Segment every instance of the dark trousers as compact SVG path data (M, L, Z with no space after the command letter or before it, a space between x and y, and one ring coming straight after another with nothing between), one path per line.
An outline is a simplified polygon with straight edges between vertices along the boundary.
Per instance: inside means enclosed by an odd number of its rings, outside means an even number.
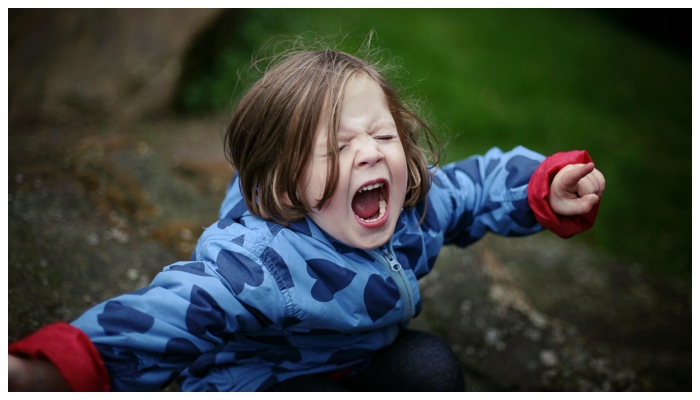
M356 375L344 377L337 381L324 374L300 376L273 385L267 391L288 392L333 391L337 392L348 391L455 391L465 391L465 385L461 364L447 343L433 334L405 329L391 345L376 352L369 366Z

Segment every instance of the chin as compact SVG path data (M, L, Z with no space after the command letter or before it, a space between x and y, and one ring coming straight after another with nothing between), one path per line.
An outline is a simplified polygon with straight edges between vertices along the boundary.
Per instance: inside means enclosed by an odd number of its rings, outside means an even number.
M353 247L363 250L374 250L380 247L385 244L388 240L386 241L366 242L360 243L356 243Z
M394 232L396 224L396 221L391 221L383 226L381 230L369 233L365 231L362 236L359 235L355 238L350 239L353 242L348 244L352 246L364 250L373 250L378 248L387 243L391 238Z

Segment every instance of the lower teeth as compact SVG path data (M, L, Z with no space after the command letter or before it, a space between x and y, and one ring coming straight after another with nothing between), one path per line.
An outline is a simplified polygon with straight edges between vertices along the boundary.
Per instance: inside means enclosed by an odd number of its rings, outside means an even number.
M384 200L380 200L379 203L379 214L377 218L371 219L365 219L361 217L358 216L358 218L365 222L374 222L380 219L385 215L386 211L386 201Z

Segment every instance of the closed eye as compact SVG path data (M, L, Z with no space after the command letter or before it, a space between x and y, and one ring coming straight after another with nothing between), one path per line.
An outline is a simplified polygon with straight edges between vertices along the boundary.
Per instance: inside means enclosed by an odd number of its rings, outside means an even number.
M386 141L391 140L397 137L397 135L393 134L389 135L381 135L374 137L378 140Z

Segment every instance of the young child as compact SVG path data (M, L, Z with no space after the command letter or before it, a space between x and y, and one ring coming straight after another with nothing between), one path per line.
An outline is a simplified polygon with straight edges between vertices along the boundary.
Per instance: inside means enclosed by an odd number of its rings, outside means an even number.
M179 262L165 268L148 287L101 303L70 324L53 324L9 346L9 389L158 391L177 378L182 391L344 391L453 391L465 389L459 362L446 343L433 335L405 328L422 309L418 280L431 270L443 244L469 245L490 231L507 236L531 235L545 227L566 238L592 226L606 182L584 151L559 153L547 158L519 146L507 153L498 149L440 168L430 166L418 142L436 145L427 124L405 105L390 83L370 63L341 52L325 50L294 53L272 68L243 96L225 137L227 154L237 172L220 210L219 221L205 230L190 261Z

